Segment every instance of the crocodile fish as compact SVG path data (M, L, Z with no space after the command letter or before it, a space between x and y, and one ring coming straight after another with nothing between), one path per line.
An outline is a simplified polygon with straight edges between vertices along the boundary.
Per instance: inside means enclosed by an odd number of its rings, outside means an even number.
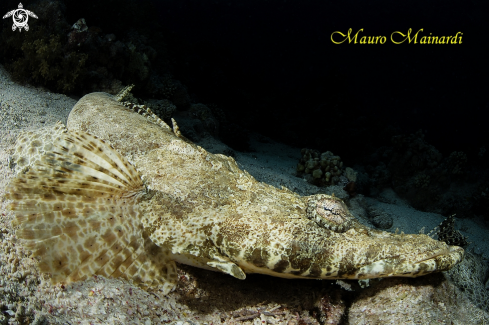
M461 247L448 245L422 234L395 234L369 228L359 223L339 198L323 194L302 196L285 188L280 189L257 180L238 166L233 158L208 152L182 136L174 120L171 128L147 108L121 102L118 97L103 93L91 93L80 99L70 113L66 126L60 123L42 132L28 132L19 137L13 157L18 174L9 184L6 197L12 200L10 207L15 213L14 225L18 227L17 236L39 259L40 271L50 274L53 283L66 283L82 280L94 275L125 278L145 287L158 287L166 293L171 291L177 282L176 262L225 273L239 279L245 279L247 273L259 273L284 278L327 279L361 279L398 276L413 277L450 269L462 260L464 252Z

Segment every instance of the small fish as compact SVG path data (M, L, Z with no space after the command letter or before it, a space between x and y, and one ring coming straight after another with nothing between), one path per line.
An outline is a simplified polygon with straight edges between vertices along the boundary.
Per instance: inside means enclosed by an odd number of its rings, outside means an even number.
M173 289L177 281L176 262L225 273L239 279L245 279L247 273L259 273L286 278L343 279L360 279L397 276L414 277L449 269L461 261L464 255L463 248L448 245L424 235L394 234L369 228L360 224L340 199L327 195L301 196L285 188L279 189L259 181L238 167L233 158L208 152L183 137L173 120L173 129L153 114L149 108L119 102L119 98L103 93L91 93L80 99L71 112L66 127L60 123L46 132L26 134L19 138L13 159L17 165L18 174L8 186L7 197L16 216L17 235L40 260L40 270L51 274L53 282L66 283L83 280L93 275L125 278L145 287L160 287L165 293Z

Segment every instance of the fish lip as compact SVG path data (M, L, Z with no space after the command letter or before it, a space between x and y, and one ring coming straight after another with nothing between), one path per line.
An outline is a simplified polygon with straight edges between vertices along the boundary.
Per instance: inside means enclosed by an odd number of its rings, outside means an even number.
M421 257L412 264L417 264L425 262L431 260L435 259L440 256L445 255L449 252L449 248L439 248L441 249L430 250L432 251L427 251L422 253L423 257Z
M386 277L417 277L431 273L449 270L463 259L464 251L460 246L450 246L446 245L445 247L423 252L421 257L417 259L412 259L413 256L404 256L400 255L382 259L362 266L357 270L355 278L360 279ZM384 270L385 263L392 263L393 267L388 270Z
M425 262L432 260L436 260L441 258L442 257L448 257L455 258L461 254L463 254L464 249L458 246L448 246L444 248L441 248L429 251L423 253L425 256L414 262L413 264L417 264Z

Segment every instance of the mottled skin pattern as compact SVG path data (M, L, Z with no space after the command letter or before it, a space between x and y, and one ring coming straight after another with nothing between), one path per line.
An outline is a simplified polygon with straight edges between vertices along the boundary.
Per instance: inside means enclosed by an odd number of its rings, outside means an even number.
M463 250L432 239L425 235L393 234L368 228L357 222L341 200L333 196L319 195L304 197L285 189L279 189L256 180L245 171L239 169L233 158L218 154L212 154L182 137L177 132L150 114L145 117L122 105L110 95L103 93L94 93L85 96L76 104L69 116L67 126L69 131L87 132L109 143L135 166L145 185L137 200L138 217L143 224L145 236L162 249L171 252L169 259L179 262L226 273L243 280L247 273L259 273L288 278L359 279L396 276L414 277L449 269L463 259Z

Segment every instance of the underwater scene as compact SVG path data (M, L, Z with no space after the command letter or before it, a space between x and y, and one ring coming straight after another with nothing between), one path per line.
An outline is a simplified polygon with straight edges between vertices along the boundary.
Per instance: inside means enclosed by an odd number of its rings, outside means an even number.
M223 1L219 0L104 0L92 1L56 0L12 1L1 1L0 64L0 324L344 324L487 324L489 320L489 141L485 31L487 3L481 1L391 3L276 0Z

